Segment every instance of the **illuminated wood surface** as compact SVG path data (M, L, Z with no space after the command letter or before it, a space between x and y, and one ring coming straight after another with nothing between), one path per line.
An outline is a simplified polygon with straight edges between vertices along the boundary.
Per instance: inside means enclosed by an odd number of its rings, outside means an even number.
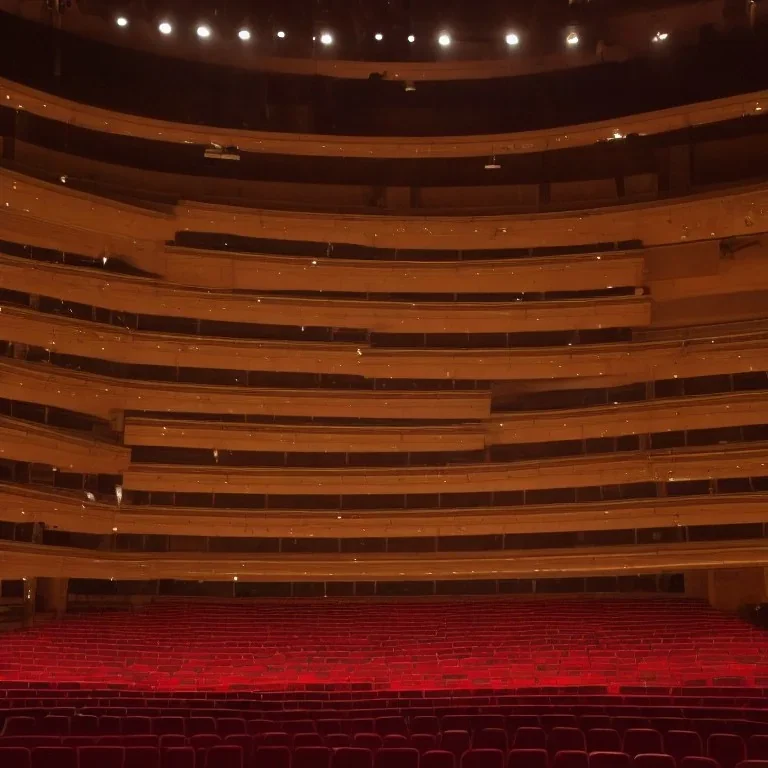
M530 153L592 145L596 142L612 139L616 133L653 135L740 118L745 115L758 114L768 101L768 90L597 122L524 132L468 136L412 137L377 137L337 136L241 130L170 122L106 110L61 98L5 79L0 79L0 100L7 106L55 121L105 133L184 144L235 146L247 152L307 156L382 158L483 157ZM417 80L427 69L440 73L440 65L400 64L407 68L399 75L402 80ZM463 65L474 72L487 71L487 67L499 67L499 61ZM372 67L390 69L390 63L358 65L368 78ZM444 70L453 80L460 71L455 62L452 66L443 65Z
M518 534L572 531L620 530L695 525L713 525L768 522L768 494L758 493L731 495L656 498L592 503L533 505L468 509L356 510L333 511L292 509L267 510L227 509L121 505L88 501L84 495L11 484L0 484L0 499L5 520L18 523L41 522L57 526L62 530L98 534L124 533L242 537L323 537L344 538Z
M285 553L277 555L186 553L176 554L101 552L0 541L0 579L18 579L32 573L39 577L141 579L239 580L290 581L302 580L349 581L420 579L435 580L505 578L544 578L550 576L624 575L638 573L678 572L687 570L748 565L768 565L768 544L758 540L583 548L564 550L515 550L481 553L459 553L294 555Z
M353 328L360 328L378 332L447 333L514 332L646 326L651 322L651 303L649 297L637 296L575 300L523 302L408 302L262 296L188 289L149 279L42 262L0 254L0 268L4 288L131 313L244 323ZM622 268L624 259L605 259L603 281L615 267ZM560 269L565 273L578 270L591 271L595 259ZM533 274L538 264L523 270ZM471 281L462 286L466 291Z
M341 494L385 494L490 492L582 487L623 484L763 476L768 460L768 444L751 443L726 446L586 455L505 463L484 463L440 466L340 468L252 467L166 465L162 464L133 464L124 473L124 486L130 490L210 493L287 495L298 494L336 495Z

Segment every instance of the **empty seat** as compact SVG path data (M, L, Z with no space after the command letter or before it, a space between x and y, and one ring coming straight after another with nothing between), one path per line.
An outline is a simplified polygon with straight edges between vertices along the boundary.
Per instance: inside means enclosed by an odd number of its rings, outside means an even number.
M216 745L207 750L205 768L243 768L244 763L243 750L237 745L226 744L224 745Z
M734 768L739 763L746 760L746 750L745 745L741 737L733 734L711 734L707 740L707 755L718 763L723 768Z
M671 730L687 730L688 721L684 718L672 717L656 717L649 720L651 728L665 734Z
M276 732L278 729L277 725L274 721L266 719L261 719L257 718L246 722L247 733L251 735L257 736L264 733L271 732Z
M611 720L610 716L601 714L586 714L580 716L578 719L580 729L586 733L594 729L611 729Z
M508 739L506 730L501 728L489 727L475 732L473 743L473 749L496 749L500 750L506 754L508 747Z
M156 734L160 736L167 735L185 735L185 723L183 717L169 716L161 716L152 719L152 733Z
M314 720L302 719L300 720L288 720L283 723L284 730L291 735L299 734L316 733L317 729Z
M36 721L34 717L24 716L10 716L6 719L1 735L4 736L10 736L31 735L36 733L37 729Z
M399 748L388 748L384 747L377 752L374 761L375 768L419 768L419 754L417 750L409 747Z
M324 747L324 743L323 736L316 732L314 733L297 733L293 735L292 742L292 746L294 750L298 748L314 746Z
M352 738L349 734L343 733L338 733L336 734L330 734L324 737L324 741L326 746L333 749L352 746Z
M569 714L542 714L539 718L542 727L548 732L552 731L555 728L578 728L578 722L575 715Z
M638 754L646 754L650 753L657 754L664 752L664 748L662 738L660 733L651 729L636 728L630 728L624 732L623 741L623 751L633 757Z
M357 748L368 749L374 752L378 751L383 745L383 739L379 734L373 733L357 733L352 740L352 746Z
M162 751L160 755L160 760L161 768L195 768L195 751L190 747L175 747Z
M604 752L622 752L622 738L615 729L609 728L596 728L589 730L586 734L587 751L590 753L599 751Z
M632 759L628 754L621 752L594 752L589 754L589 768L630 768Z
M94 735L92 736L70 736L62 737L61 742L61 746L68 746L76 749L82 746L93 746L97 745L99 737Z
M181 747L187 745L187 741L185 736L177 734L166 734L159 737L159 748L164 749L174 747Z
M554 727L547 736L547 749L551 757L562 751L571 751L586 752L586 744L584 734L578 728L572 727Z
M31 754L29 749L21 747L6 747L0 746L0 765L3 768L31 768Z
M456 758L458 763L462 755L471 747L469 732L462 730L449 730L443 732L440 739L440 750L451 752Z
M344 730L354 736L356 733L375 733L375 726L373 718L353 718L347 721L346 721Z
M748 738L746 746L747 752L747 758L749 761L762 760L768 760L768 735L764 734L754 734Z
M588 756L585 750L560 750L555 754L551 764L553 768L588 768Z
M99 731L99 718L92 715L80 715L78 714L70 718L70 735L75 736L81 736L96 735Z
M292 768L330 768L331 755L332 753L328 747L322 746L302 746L296 748L293 753L292 764Z
M518 729L525 727L531 728L539 728L541 727L538 716L534 715L509 715L506 719L506 728L509 736L512 740Z
M650 719L637 716L616 716L611 719L611 726L621 734L623 735L629 729L650 729Z
M711 758L702 756L691 756L683 758L679 764L680 768L719 768L718 763Z
M331 764L332 768L372 768L373 764L373 754L371 750L353 747L343 747L335 750L332 755Z
M471 749L463 753L460 764L460 768L504 768L504 761L505 757L502 751L494 749Z
M124 761L123 768L159 768L160 762L160 751L152 747L126 747L124 753Z
M196 750L201 749L208 749L211 747L221 744L222 740L220 736L216 734L207 733L205 734L197 734L189 737L189 745Z
M18 736L2 737L0 740L0 745L6 747L22 747L30 749L38 747L49 746L61 746L62 737L51 735L27 735L25 736Z
M99 735L116 735L121 733L122 723L122 718L117 716L105 715L99 716L98 731Z
M453 753L443 750L430 750L421 755L419 768L456 768L456 759Z
M515 749L546 749L546 733L541 727L521 727L516 730L512 747Z
M409 748L410 746L408 737L402 734L390 734L383 737L382 748L392 749L397 748Z
M385 716L376 718L375 723L375 732L382 736L392 735L390 734L408 735L408 730L404 716L397 715L395 716Z
M441 720L441 730L446 731L450 730L471 732L473 726L471 716L463 714L445 714Z
M59 735L64 736L70 734L70 718L65 716L48 715L41 721L40 733L47 735Z
M317 732L324 736L331 734L339 733L343 732L341 721L337 719L322 718L316 721Z
M254 752L255 742L258 737L252 737L247 734L231 734L225 738L223 743L240 747L243 753L243 758L246 763L250 761Z
M288 747L276 747L260 746L255 750L254 757L254 765L260 768L290 768L290 759L291 755Z
M283 747L291 747L291 738L286 732L272 732L270 733L265 733L258 737L259 744L262 746Z
M77 768L77 755L76 750L70 747L56 746L49 747L38 747L33 749L31 754L32 762L32 768Z
M187 719L186 722L186 732L188 736L194 736L200 734L217 734L216 720L211 717L199 717L195 716Z
M218 718L216 722L216 732L223 737L234 734L244 734L248 733L246 722L243 718L222 717L224 718Z
M150 734L152 731L152 722L150 718L145 716L128 716L122 719L122 725L121 732L126 735L139 735Z
M684 758L702 756L703 752L703 747L702 740L697 732L684 730L682 731L674 730L670 730L663 736L664 746L664 752L674 757L678 766Z
M438 739L438 735L432 734L419 733L415 734L412 734L409 740L409 745L418 750L422 754L428 751L433 751L437 749Z
M500 714L476 714L478 715L473 715L471 719L474 732L490 728L506 729L506 719L504 715Z
M737 768L768 768L768 760L748 759L738 764Z
M119 746L100 746L82 747L77 750L77 758L79 768L121 768L124 764L124 748ZM194 768L191 766L169 766L169 768Z
M676 768L676 764L675 760L671 755L654 753L637 754L633 760L633 768Z
M549 757L546 749L513 749L508 753L507 768L548 768L549 764Z

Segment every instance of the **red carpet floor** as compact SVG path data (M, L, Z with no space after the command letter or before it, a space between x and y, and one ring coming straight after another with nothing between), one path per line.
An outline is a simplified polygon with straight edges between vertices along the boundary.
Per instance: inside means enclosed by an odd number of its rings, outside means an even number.
M571 599L528 601L502 598L491 600L384 602L298 601L157 603L131 612L107 612L77 616L0 636L0 680L124 685L149 690L301 689L306 686L357 687L391 690L493 688L499 689L529 686L614 685L645 683L650 685L719 684L768 685L768 634L701 602L683 599Z

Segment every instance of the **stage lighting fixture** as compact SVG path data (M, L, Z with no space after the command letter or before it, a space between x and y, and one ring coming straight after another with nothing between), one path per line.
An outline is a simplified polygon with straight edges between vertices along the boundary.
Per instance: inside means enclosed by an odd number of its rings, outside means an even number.
M328 46L333 43L333 36L328 32L323 32L320 36L320 41L322 45Z
M129 23L128 19L124 16L120 16L116 18L116 22L117 26L123 28L127 27Z
M576 32L572 31L567 35L566 40L567 45L574 46L578 45L579 41L579 37Z
M383 34L381 33L377 33L374 35L374 39L377 41L382 41L383 39Z
M161 34L165 35L169 35L172 33L173 29L172 25L168 21L163 21L158 25L158 29Z
M279 30L276 34L276 36L280 39L284 39L286 36L286 32L282 30Z
M520 40L519 35L513 32L506 33L505 40L506 44L511 47L519 45Z
M414 43L416 38L415 37L415 36L411 34L412 35L408 35L407 40L410 43Z
M246 28L241 28L238 33L239 40L246 42L250 40L252 35L250 31Z
M211 37L211 29L206 25L202 24L197 27L196 32L197 36L202 39L207 39Z
M442 47L446 47L450 46L451 42L451 38L449 34L443 31L438 37L438 44Z

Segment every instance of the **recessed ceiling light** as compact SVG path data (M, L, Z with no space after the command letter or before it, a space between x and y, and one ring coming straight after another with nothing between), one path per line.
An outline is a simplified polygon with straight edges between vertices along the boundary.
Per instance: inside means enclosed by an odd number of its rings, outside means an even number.
M576 46L579 42L579 37L576 32L572 31L567 35L566 39L566 43L570 46Z
M128 26L129 22L127 18L123 16L120 16L116 18L116 22L117 26L122 27L124 27L123 28Z
M415 41L415 36L411 34L412 35L408 35L407 40L410 43L414 43Z
M374 39L377 41L382 41L383 39L383 34L381 33L377 33L374 35Z
M238 35L239 39L245 42L250 40L252 36L250 30L246 28L239 29Z
M333 35L328 32L323 32L320 36L320 43L327 46L333 44Z
M168 35L172 33L173 29L172 25L168 21L164 21L159 24L158 29L160 33L164 35Z
M451 43L451 38L449 34L443 31L438 37L438 44L443 47L448 47Z
M513 32L509 32L505 37L505 41L508 46L517 46L520 41L519 35Z
M285 31L281 30L279 30L276 34L276 35L279 39L283 39L287 36L286 35Z
M211 29L206 25L202 24L197 27L196 32L197 36L202 39L207 39L211 37Z

